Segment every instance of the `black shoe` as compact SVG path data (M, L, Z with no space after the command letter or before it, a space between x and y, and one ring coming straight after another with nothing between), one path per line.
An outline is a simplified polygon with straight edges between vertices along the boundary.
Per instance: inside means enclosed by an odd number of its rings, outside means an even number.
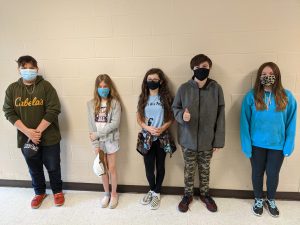
M261 216L263 212L263 206L264 200L260 198L255 198L255 201L253 205L252 210L254 214L254 215L259 216Z
M207 209L211 212L217 212L217 206L215 202L212 198L211 196L207 195L204 196L200 195L200 200L206 205Z
M184 195L181 201L178 206L178 210L181 212L187 212L189 208L189 204L193 201L193 197L191 196Z
M268 209L268 211L272 217L278 217L279 215L279 211L275 203L275 200L271 199L273 200L266 199L265 201L265 205L264 203L266 209Z

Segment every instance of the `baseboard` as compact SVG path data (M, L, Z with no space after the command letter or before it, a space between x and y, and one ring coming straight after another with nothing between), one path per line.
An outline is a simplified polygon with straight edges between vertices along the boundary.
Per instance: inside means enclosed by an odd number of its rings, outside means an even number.
M229 198L252 199L253 197L253 192L248 190L240 190L218 189L210 189L210 194L215 197ZM103 187L101 184L91 183L66 182L65 182L63 184L63 189L66 190L91 191L103 191ZM149 186L135 185L118 185L118 192L123 193L144 193L149 190ZM0 186L5 187L12 187L31 188L31 181L25 180L12 180L0 179ZM300 201L300 192L277 192L276 199L287 200L293 200ZM174 187L169 186L162 188L162 194L177 195L183 195L183 187ZM199 189L195 188L195 195L199 195ZM47 182L47 188L49 188L49 182Z

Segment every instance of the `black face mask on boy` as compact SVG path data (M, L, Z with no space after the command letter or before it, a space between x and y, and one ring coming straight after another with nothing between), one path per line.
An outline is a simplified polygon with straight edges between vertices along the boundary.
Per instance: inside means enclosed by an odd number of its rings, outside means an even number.
M198 80L202 81L206 79L209 75L210 70L206 68L198 68L194 70L194 78L195 76Z
M152 90L154 90L160 87L160 82L148 81L147 82L147 87Z

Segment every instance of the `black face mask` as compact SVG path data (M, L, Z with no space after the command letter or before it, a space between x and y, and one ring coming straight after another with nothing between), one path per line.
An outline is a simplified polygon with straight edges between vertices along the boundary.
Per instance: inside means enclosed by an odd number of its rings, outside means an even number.
M198 68L194 70L194 78L195 76L198 80L202 81L206 79L209 75L210 70L206 68Z
M148 81L147 82L147 87L152 90L154 90L160 87L160 82Z

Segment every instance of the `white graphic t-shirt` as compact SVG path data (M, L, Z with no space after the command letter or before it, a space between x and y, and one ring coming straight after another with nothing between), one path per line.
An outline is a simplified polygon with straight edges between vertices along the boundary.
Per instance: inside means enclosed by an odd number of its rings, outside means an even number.
M106 111L107 107L106 103L101 103L100 109L98 114L95 117L95 121L97 129L97 130L101 130L105 125L107 122L107 116Z

